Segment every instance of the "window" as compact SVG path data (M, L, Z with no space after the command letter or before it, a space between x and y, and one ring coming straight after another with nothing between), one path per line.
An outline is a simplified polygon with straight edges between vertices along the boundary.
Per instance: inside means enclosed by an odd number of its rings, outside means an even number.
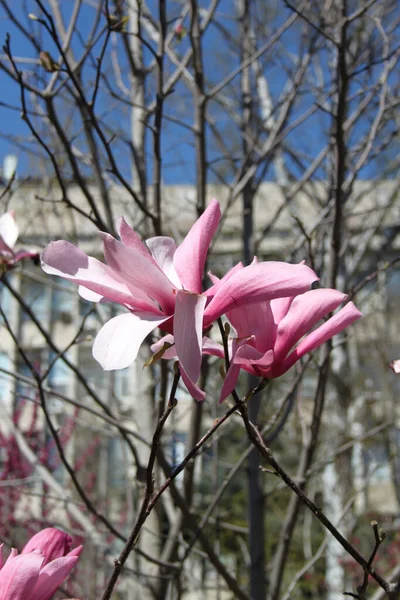
M115 384L115 395L119 398L123 398L131 395L132 391L132 386L131 381L133 377L132 368L127 368L125 369L118 370L114 372Z
M35 384L28 383L21 380L17 380L16 387L16 400L17 404L22 403L26 400L36 400L37 398L38 392ZM28 359L30 360L33 367L38 373L42 372L44 367L43 362L43 351L40 349L34 349L26 352ZM32 373L30 369L23 359L19 358L17 362L16 369L18 373L32 379Z
M50 312L50 289L42 282L25 277L22 281L21 286L21 295L32 310L38 320L43 321L48 319ZM30 316L21 308L21 318L22 322L30 321Z
M71 284L69 281L60 279L54 286L52 292L52 296L51 307L53 320L61 321L65 323L70 323L73 321L76 310L77 291L76 286Z
M79 360L78 364L81 372L92 389L103 399L108 399L110 394L109 383L109 372L103 370L97 361L93 358L91 347L87 347L81 346L79 349ZM85 397L89 394L80 382L78 384L78 394L80 398Z
M63 358L58 358L53 365L48 376L48 384L54 391L67 396L74 376L72 372L62 359ZM63 412L63 401L55 397L52 397L51 408L53 412ZM55 357L54 352L50 352L49 364L51 364Z
M124 451L123 442L120 438L113 438L109 440L108 451L108 485L112 488L123 488L126 482L126 474L127 470L126 461L126 456Z

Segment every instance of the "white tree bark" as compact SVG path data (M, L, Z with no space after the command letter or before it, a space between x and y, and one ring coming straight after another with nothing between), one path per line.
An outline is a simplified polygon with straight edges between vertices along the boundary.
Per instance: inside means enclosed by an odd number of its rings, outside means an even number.
M341 562L344 556L343 549L332 536L327 543L326 552L326 564L325 577L326 593L325 600L342 600L344 588L344 569ZM326 466L323 472L322 477L324 491L325 513L328 518L334 523L339 522L342 514L342 502L339 477L335 466L333 463Z

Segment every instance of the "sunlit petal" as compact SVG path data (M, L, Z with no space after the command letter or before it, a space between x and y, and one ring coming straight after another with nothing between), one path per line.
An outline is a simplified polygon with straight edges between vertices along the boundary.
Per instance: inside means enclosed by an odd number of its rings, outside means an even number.
M178 275L184 289L197 293L201 293L204 267L208 250L212 239L216 232L221 215L219 204L214 198L209 205L192 227L187 235L176 251L174 257L174 264Z
M129 366L136 358L140 347L143 341L151 331L152 331L169 318L160 318L150 314L143 314L139 315L128 313L113 318L102 327L96 337L93 347L93 356L105 370L110 370L121 369Z
M18 238L19 232L14 216L11 212L7 212L0 217L0 237L8 249L12 252L12 248L13 249ZM0 247L0 251L4 248Z
M146 244L150 250L155 261L160 268L177 289L181 289L182 285L174 265L173 260L176 249L176 244L172 238L164 236L158 236L146 240Z
M174 287L159 267L153 261L150 256L146 257L133 249L126 246L108 234L104 233L102 235L104 246L104 255L109 266L120 278L136 288L140 289L149 296L157 301L166 312L173 312L174 302Z

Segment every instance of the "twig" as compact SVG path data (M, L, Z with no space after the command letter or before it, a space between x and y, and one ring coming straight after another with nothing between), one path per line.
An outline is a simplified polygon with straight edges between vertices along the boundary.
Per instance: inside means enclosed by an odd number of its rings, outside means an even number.
M346 551L363 569L367 573L372 576L375 580L385 591L389 591L389 584L369 563L348 540L342 536L338 530L324 514L315 504L299 487L278 463L274 457L270 449L266 447L259 431L249 420L245 403L242 403L239 409L241 413L245 426L249 438L260 453L275 472L295 494L299 497L302 502L317 518L321 523L335 538Z
M374 547L370 556L367 563L367 568L364 572L364 577L363 581L361 585L357 587L357 595L349 592L344 592L344 594L362 600L365 598L365 592L367 591L369 576L369 572L372 567L372 564L378 551L380 546L383 542L386 536L386 532L378 527L378 522L374 520L370 523L373 529L375 541Z
M146 485L145 492L141 507L134 526L123 549L115 563L114 569L103 594L100 600L109 600L119 577L128 558L138 539L141 529L147 518L150 512L149 508L154 488L154 476L153 472L156 458L158 453L162 434L165 423L177 403L175 396L180 377L179 368L176 368L175 374L167 406L164 411L160 416L154 434L149 458L146 471Z

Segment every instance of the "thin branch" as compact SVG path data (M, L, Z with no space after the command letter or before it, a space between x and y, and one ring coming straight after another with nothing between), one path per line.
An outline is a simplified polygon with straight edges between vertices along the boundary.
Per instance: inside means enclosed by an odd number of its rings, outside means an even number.
M134 526L123 549L115 563L113 571L102 596L100 600L109 600L119 577L126 562L137 541L141 529L151 511L149 509L154 487L154 477L153 473L155 462L159 449L163 429L166 422L177 402L175 396L180 377L179 367L177 368L174 378L167 406L159 418L153 437L150 454L146 470L146 485L144 497Z

